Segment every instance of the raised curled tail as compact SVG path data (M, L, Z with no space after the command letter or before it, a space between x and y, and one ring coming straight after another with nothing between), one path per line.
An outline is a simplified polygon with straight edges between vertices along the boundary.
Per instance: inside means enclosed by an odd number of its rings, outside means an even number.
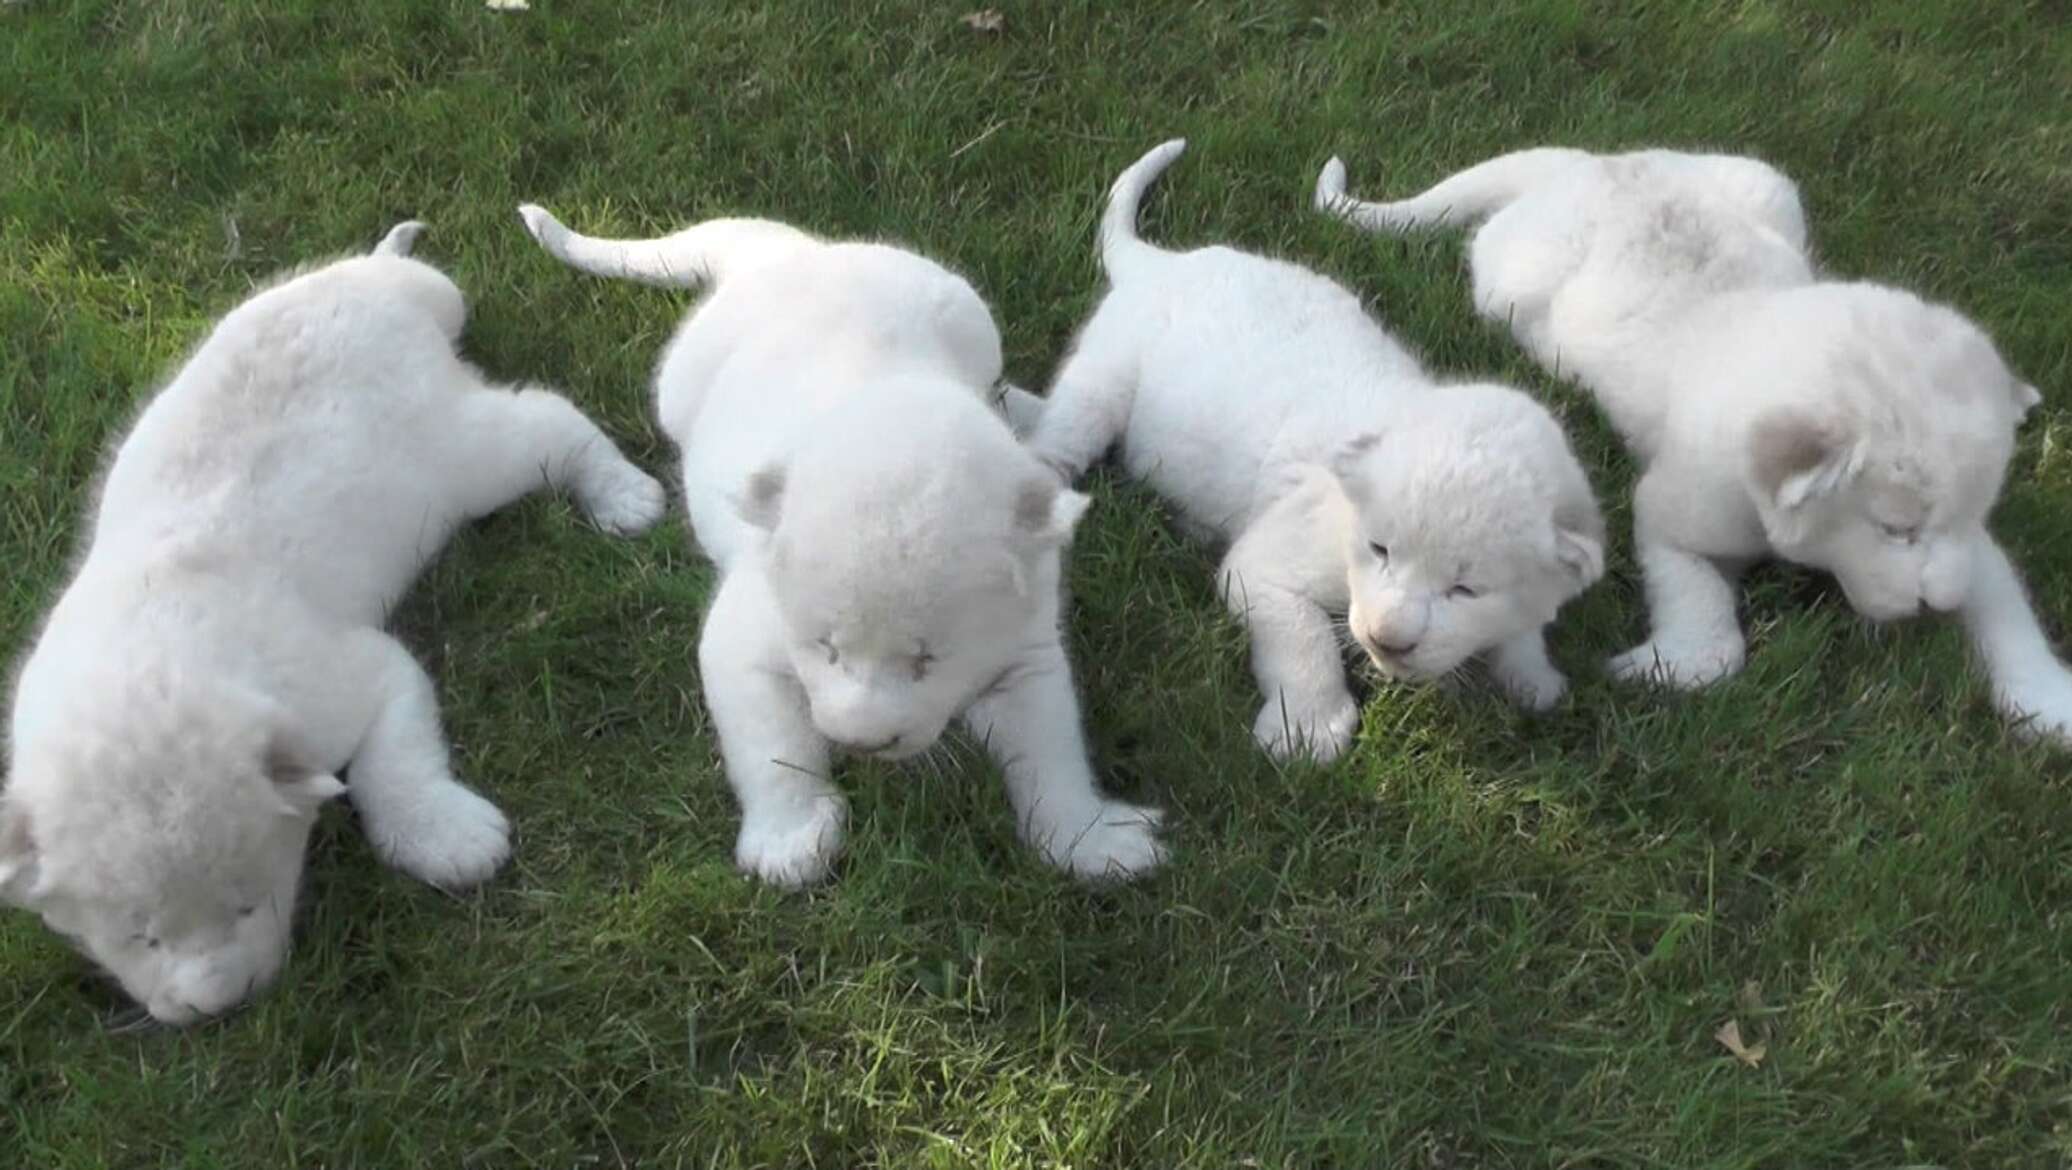
M1315 187L1315 207L1375 233L1396 233L1424 227L1455 227L1501 210L1529 190L1592 157L1587 151L1564 148L1535 148L1502 155L1450 176L1421 194L1396 202L1367 202L1346 195L1346 166L1335 156L1322 169Z
M775 221L741 218L710 220L661 238L645 240L600 239L573 232L542 207L525 203L518 210L529 232L550 255L573 267L600 276L633 280L664 287L691 287L720 278L726 269L746 260L814 242L809 234Z
M1185 149L1185 139L1174 139L1155 147L1121 173L1110 189L1109 200L1100 225L1100 249L1104 267L1112 281L1120 281L1145 259L1167 255L1166 251L1143 241L1136 233L1136 223L1143 194L1156 179Z
M372 255L410 256L419 235L426 229L427 224L417 220L409 220L395 225L372 249Z

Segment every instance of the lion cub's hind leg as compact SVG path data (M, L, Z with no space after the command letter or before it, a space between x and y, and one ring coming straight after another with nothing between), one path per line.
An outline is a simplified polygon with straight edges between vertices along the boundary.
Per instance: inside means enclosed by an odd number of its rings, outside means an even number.
M991 403L1008 424L1017 439L1027 441L1034 433L1041 421L1046 405L1045 399L1011 383L1002 382L996 386L991 395Z
M1139 376L1138 349L1141 342L1111 295L1082 331L1075 348L1062 365L1026 439L1028 448L1069 482L1081 475L1127 431Z
M465 515L484 516L544 486L568 491L598 527L617 535L633 535L653 525L663 514L666 498L662 485L630 463L596 424L560 395L533 387L514 391L477 384L466 387L454 407L454 420L447 430L451 458L445 461Z

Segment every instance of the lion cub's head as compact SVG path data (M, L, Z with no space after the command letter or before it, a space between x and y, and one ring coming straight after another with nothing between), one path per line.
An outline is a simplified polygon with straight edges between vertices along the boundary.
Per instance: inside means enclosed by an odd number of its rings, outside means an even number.
M963 387L887 383L835 410L784 462L753 475L742 498L742 515L768 533L762 564L788 635L791 661L809 701L812 721L822 735L849 749L897 760L933 745L951 719L1002 675L1019 650L1054 634L1061 551L1088 501L1069 489L1015 441L1005 425Z
M0 803L0 896L33 912L116 978L126 992L162 1022L182 1024L227 1010L273 982L286 956L304 849L318 806L345 790L335 778L295 766L272 733L275 712L258 696L213 692L204 684L132 679L92 693L96 709L17 730L10 785Z
M1385 675L1404 680L1430 679L1445 674L1480 652L1551 621L1560 606L1602 576L1603 523L1589 483L1558 425L1540 405L1516 391L1494 385L1463 385L1432 390L1376 432L1360 435L1344 447L1330 468L1350 510L1344 554L1352 601L1347 621L1354 636Z
M2015 427L2041 396L2011 373L1986 335L1961 315L1897 290L1865 284L1828 284L1782 294L1769 306L1768 341L1746 390L1761 397L1748 426L1745 454L1749 489L1770 540L1780 557L1833 572L1855 610L1874 620L1897 619L1927 609L1953 611L1969 597L1975 551L2013 450Z

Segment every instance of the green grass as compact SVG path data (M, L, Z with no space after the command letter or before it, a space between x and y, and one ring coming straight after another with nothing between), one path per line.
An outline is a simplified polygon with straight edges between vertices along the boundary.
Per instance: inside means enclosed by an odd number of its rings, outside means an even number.
M213 319L275 267L364 246L407 215L434 224L424 246L475 298L466 350L493 373L561 384L658 473L672 461L645 412L646 371L689 298L579 277L538 254L512 212L532 198L583 228L645 234L725 211L904 241L967 272L998 311L1016 379L1040 385L1097 292L1091 225L1111 175L1165 136L1193 141L1148 208L1147 232L1170 244L1225 241L1293 256L1345 279L1442 371L1508 378L1554 403L1584 451L1618 534L1611 574L1556 627L1577 692L1550 718L1523 719L1487 690L1372 690L1359 750L1335 768L1275 770L1252 747L1243 636L1212 599L1213 553L1178 539L1149 495L1104 475L1072 561L1071 634L1100 768L1116 790L1172 809L1171 870L1129 889L1076 889L1022 851L988 766L966 747L938 770L849 769L855 838L838 883L802 896L752 887L729 867L735 816L720 775L691 653L712 577L677 523L632 543L602 538L555 500L533 500L464 534L411 598L400 626L439 677L460 764L517 822L516 862L480 895L454 900L379 867L341 806L318 828L298 951L281 985L254 1009L191 1031L111 1032L118 998L26 914L0 915L0 1167L200 1166L1183 1167L2059 1167L2072 1158L2072 765L2004 729L1947 622L1869 633L1824 580L1768 569L1748 592L1749 670L1692 699L1613 688L1597 664L1645 625L1626 529L1631 466L1587 404L1469 316L1458 239L1377 242L1307 212L1316 167L1343 152L1361 193L1408 191L1478 158L1527 143L1705 145L1761 153L1799 178L1826 264L1949 299L1983 322L2048 401L2026 425L1998 522L2053 628L2072 607L2072 22L2053 0L1542 2L1007 4L1004 34L967 30L959 4L537 0L526 14L430 0L7 0L0 25L0 645L15 653L62 582L95 466L127 416ZM1767 1057L1748 1068L1712 1038L1730 1017Z

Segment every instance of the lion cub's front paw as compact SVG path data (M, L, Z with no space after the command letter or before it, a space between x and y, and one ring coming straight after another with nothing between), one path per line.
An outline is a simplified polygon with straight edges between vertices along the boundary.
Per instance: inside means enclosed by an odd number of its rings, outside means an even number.
M1695 690L1737 673L1743 665L1744 651L1740 645L1702 645L1652 639L1608 661L1607 668L1618 680L1657 683L1681 690Z
M645 531L661 519L666 509L666 492L660 483L631 464L622 460L596 477L597 481L584 492L581 501L592 521L602 529L615 535L630 536Z
M1360 708L1349 694L1317 706L1299 706L1291 701L1270 701L1263 706L1255 720L1253 732L1256 741L1275 761L1285 761L1300 754L1320 764L1333 762L1350 747L1359 724Z
M1497 682L1514 704L1525 711L1544 712L1553 708L1566 693L1568 686L1566 678L1557 670L1531 671L1498 669L1493 672Z
M2053 664L2051 669L2006 680L1996 688L1996 705L2006 717L2019 722L2023 732L2053 739L2062 745L2072 746L2072 675Z
M1164 816L1160 810L1112 800L1102 800L1088 816L1068 818L1026 828L1025 836L1052 864L1083 880L1126 879L1155 869L1166 859L1167 851L1157 832Z
M841 852L845 837L848 806L846 799L832 790L776 812L766 811L745 819L737 840L736 864L744 873L785 889L796 889L825 880Z
M455 780L433 782L412 795L406 808L369 814L362 810L366 833L377 853L393 866L422 881L448 891L469 888L489 879L511 855L509 822L495 805Z
M994 403L1017 439L1026 441L1039 425L1046 406L1046 400L1010 383L1002 382L996 387Z

